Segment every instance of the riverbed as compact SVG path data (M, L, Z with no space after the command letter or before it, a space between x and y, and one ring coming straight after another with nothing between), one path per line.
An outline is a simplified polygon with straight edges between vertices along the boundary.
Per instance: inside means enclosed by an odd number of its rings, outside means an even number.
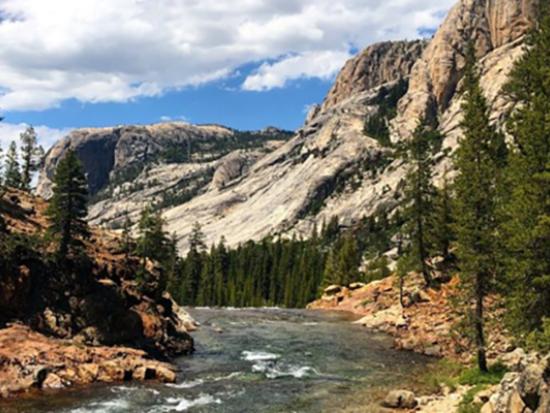
M409 386L428 366L431 360L419 355L392 349L392 339L386 335L370 332L352 322L354 317L346 313L275 309L189 309L190 313L201 323L200 329L194 333L196 352L191 356L183 357L175 361L180 371L177 384L141 383L129 383L110 385L99 385L38 396L0 404L0 411L4 413L162 413L183 412L210 413L263 413L376 412L379 401L390 388Z

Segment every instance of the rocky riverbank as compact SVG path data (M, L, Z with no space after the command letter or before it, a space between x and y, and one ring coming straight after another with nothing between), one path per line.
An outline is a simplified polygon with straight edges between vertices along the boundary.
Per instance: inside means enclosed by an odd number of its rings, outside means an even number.
M176 377L175 371L170 364L150 359L144 351L123 347L94 346L84 345L72 340L55 339L33 331L28 327L19 324L15 324L0 330L0 397L8 397L33 390L48 390L61 389L69 386L90 384L96 382L117 382L135 380L157 380L165 382L174 382Z
M459 334L461 315L452 303L460 281L455 277L441 284L439 288L424 289L422 278L416 274L411 274L404 281L402 299L400 301L400 283L398 278L393 276L367 284L356 283L347 287L337 286L328 287L321 298L307 306L311 309L346 311L362 316L357 322L370 329L385 332L394 337L395 348L412 351L431 356L454 360L465 365L472 362L469 349L471 344L463 335ZM419 397L406 389L389 392L384 403L389 412L396 410L426 413L452 413L461 411L466 406L482 413L550 413L550 355L527 354L521 349L515 349L502 324L502 314L497 296L487 298L487 329L489 340L488 356L491 364L500 363L508 370L499 384L459 385L452 389L443 384L439 393Z
M394 337L396 348L413 351L435 357L445 357L465 362L470 361L469 352L465 351L471 344L466 337L456 334L456 328L462 318L456 306L451 304L459 283L457 276L442 284L437 288L424 289L423 279L417 274L410 274L403 282L403 304L400 299L400 281L395 275L365 285L359 283L353 284L348 287L332 286L326 289L324 295L318 300L310 304L307 308L316 309L347 311L363 317L356 322L368 328L387 333ZM501 354L514 348L502 327L502 314L498 307L498 300L494 297L488 297L486 304L489 309L487 319L489 340L488 357L494 360Z

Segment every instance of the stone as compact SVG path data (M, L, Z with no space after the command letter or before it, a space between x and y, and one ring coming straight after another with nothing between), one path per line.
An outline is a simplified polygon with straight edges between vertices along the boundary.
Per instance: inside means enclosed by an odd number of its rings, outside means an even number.
M337 285L332 285L324 289L323 293L327 296L332 296L337 294L341 292L342 291L342 287Z
M384 398L383 406L391 408L411 409L417 407L417 402L415 396L413 392L405 390L394 390L389 392L385 399Z
M350 291L354 291L363 288L367 284L359 282L354 282L356 283L351 283L348 288L349 288Z
M525 352L522 348L518 348L510 352L503 355L499 357L499 361L509 369L514 371L518 371L521 367L523 363L527 356Z

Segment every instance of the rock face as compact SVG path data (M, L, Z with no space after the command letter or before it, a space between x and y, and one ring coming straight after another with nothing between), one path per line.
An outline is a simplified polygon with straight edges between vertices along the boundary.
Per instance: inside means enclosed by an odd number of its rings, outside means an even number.
M431 111L444 115L451 103L457 96L457 88L463 71L465 52L469 42L473 43L484 70L489 71L493 63L492 55L501 53L501 47L506 50L505 55L517 55L517 48L521 48L521 43L516 43L526 32L535 19L535 7L538 0L461 0L451 11L420 58L413 67L410 78L410 90L400 103L399 114L394 124L398 136L407 137L413 130L419 117ZM493 72L490 77L485 74L483 83L491 82L499 88L505 83L512 62L507 61L500 74ZM502 108L493 105L493 109L500 112Z
M346 64L323 104L312 108L304 125L294 137L281 145L268 145L266 137L259 139L266 145L254 146L254 150L231 154L218 151L216 156L211 156L212 148L205 146L185 163L188 135L194 133L197 142L226 141L233 131L220 127L173 126L115 128L108 131L77 131L54 147L48 155L40 186L41 193L48 194L48 182L57 161L67 147L90 148L89 155L81 155L89 173L98 150L114 150L114 155L104 157L103 162L114 165L107 173L91 173L92 189L96 190L108 181L111 189L99 193L90 210L92 223L113 227L118 226L126 209L134 221L145 203L153 201L162 209L170 232L176 233L181 251L186 252L188 237L195 221L201 223L208 244L217 242L223 235L232 246L251 239L257 240L269 235L300 235L306 237L334 216L339 216L341 225L348 226L367 216L383 211L390 213L399 203L408 166L388 148L364 133L365 120L379 109L380 91L392 89L400 78L409 78L408 90L396 107L397 116L390 122L391 140L395 142L408 138L421 116L427 113L437 115L441 131L445 136L441 153L437 154L436 185L450 161L447 155L455 150L460 133L461 104L460 87L466 43L472 38L480 61L481 83L492 109L492 119L500 125L511 105L500 92L515 61L521 56L523 49L522 37L533 22L536 0L459 0L431 41L384 43L371 46ZM172 164L154 154L165 153L167 146L179 155ZM130 165L142 165L137 172ZM178 137L166 139L171 134Z
M368 47L354 58L348 61L341 71L321 107L321 111L325 111L351 97L395 80L401 77L407 78L413 65L421 55L428 42L419 40L410 42L383 42Z

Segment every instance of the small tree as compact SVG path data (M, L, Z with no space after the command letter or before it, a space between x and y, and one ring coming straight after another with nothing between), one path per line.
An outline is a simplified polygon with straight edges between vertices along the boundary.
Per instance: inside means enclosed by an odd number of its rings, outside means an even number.
M29 192L33 173L37 171L41 164L44 155L44 151L42 147L38 145L36 133L33 127L28 127L20 136L20 143L22 163L21 180L21 188Z
M457 246L457 251L463 286L467 295L467 301L474 300L474 311L471 318L476 341L478 366L481 371L487 372L484 326L484 299L489 291L497 274L497 223L495 218L498 198L497 191L502 168L506 157L506 149L503 136L490 123L488 106L479 83L479 75L477 69L474 49L471 45L468 50L463 89L464 97L462 108L464 115L461 125L463 135L456 153L455 163L458 173L455 183L456 197L455 201Z
M89 228L85 219L87 215L87 197L88 193L86 180L81 163L74 151L69 150L57 166L53 182L53 194L46 212L50 222L49 232L58 239L58 256L62 259L66 259L71 250L75 251L82 245L80 240L90 237Z
M21 188L21 175L16 142L12 141L9 146L5 159L4 176L4 184L8 187L17 188Z

